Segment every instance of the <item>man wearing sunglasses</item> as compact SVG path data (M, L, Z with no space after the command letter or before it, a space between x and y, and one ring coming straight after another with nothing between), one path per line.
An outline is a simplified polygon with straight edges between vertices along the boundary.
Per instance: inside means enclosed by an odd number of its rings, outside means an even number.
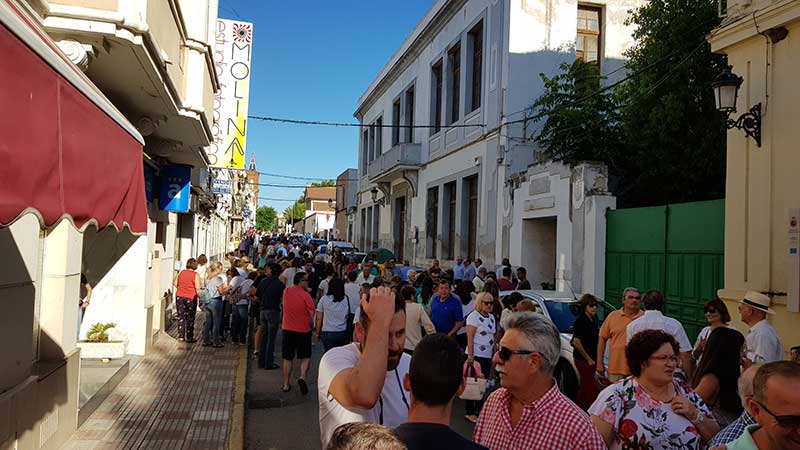
M492 450L563 449L589 450L607 449L604 441L585 413L560 392L553 378L553 372L560 355L560 339L558 331L550 320L533 312L510 313L502 322L502 327L506 330L500 342L499 350L495 353L492 361L501 379L501 388L490 395L481 412L472 436L475 442Z
M747 427L744 433L736 440L727 444L727 450L795 450L800 449L800 365L790 361L780 361L765 364L759 368L754 380L754 393L753 398L749 400L749 408L758 424Z

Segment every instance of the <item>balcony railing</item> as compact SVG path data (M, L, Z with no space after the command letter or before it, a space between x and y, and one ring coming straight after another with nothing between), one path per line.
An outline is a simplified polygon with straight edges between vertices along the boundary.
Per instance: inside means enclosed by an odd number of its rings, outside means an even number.
M402 170L420 167L422 165L421 156L421 145L413 143L402 143L394 146L388 151L379 156L368 164L367 171L368 179L373 180L396 174L400 177Z

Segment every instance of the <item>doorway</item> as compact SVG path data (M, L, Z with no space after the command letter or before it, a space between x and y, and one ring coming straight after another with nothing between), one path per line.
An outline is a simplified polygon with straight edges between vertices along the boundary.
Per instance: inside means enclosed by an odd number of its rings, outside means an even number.
M523 220L522 253L522 266L526 268L529 281L534 289L555 289L556 281L557 253L557 217L545 217L541 218Z
M401 262L405 260L404 252L405 234L406 212L406 197L400 197L395 200L395 220L394 225L395 255L398 262Z

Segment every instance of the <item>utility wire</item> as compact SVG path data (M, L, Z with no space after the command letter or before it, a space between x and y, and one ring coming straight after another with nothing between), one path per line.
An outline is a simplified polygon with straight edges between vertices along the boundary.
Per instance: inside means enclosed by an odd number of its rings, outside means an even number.
M433 125L410 125L380 124L382 125L372 124L348 123L304 120L283 118L259 116L248 116L249 119L272 122L293 124L306 125L315 125L341 127L386 128L421 128L425 129L438 128L458 128L485 127L485 124L465 124L443 125L439 126Z

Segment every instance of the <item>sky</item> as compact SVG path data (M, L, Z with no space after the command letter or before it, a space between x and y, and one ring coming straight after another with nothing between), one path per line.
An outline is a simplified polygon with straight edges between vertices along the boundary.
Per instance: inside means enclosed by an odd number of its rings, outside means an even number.
M433 0L342 0L330 1L220 0L219 18L253 22L253 50L251 70L249 115L350 123L358 122L353 116L360 97L433 3ZM249 164L251 154L255 152L257 168L261 172L303 177L334 179L346 169L357 167L358 149L358 129L354 127L328 127L261 122L250 119L248 123L245 162ZM259 196L280 199L297 199L304 190L261 186ZM259 183L302 185L305 181L262 175ZM261 199L259 206L270 205L278 211L284 211L292 202Z

